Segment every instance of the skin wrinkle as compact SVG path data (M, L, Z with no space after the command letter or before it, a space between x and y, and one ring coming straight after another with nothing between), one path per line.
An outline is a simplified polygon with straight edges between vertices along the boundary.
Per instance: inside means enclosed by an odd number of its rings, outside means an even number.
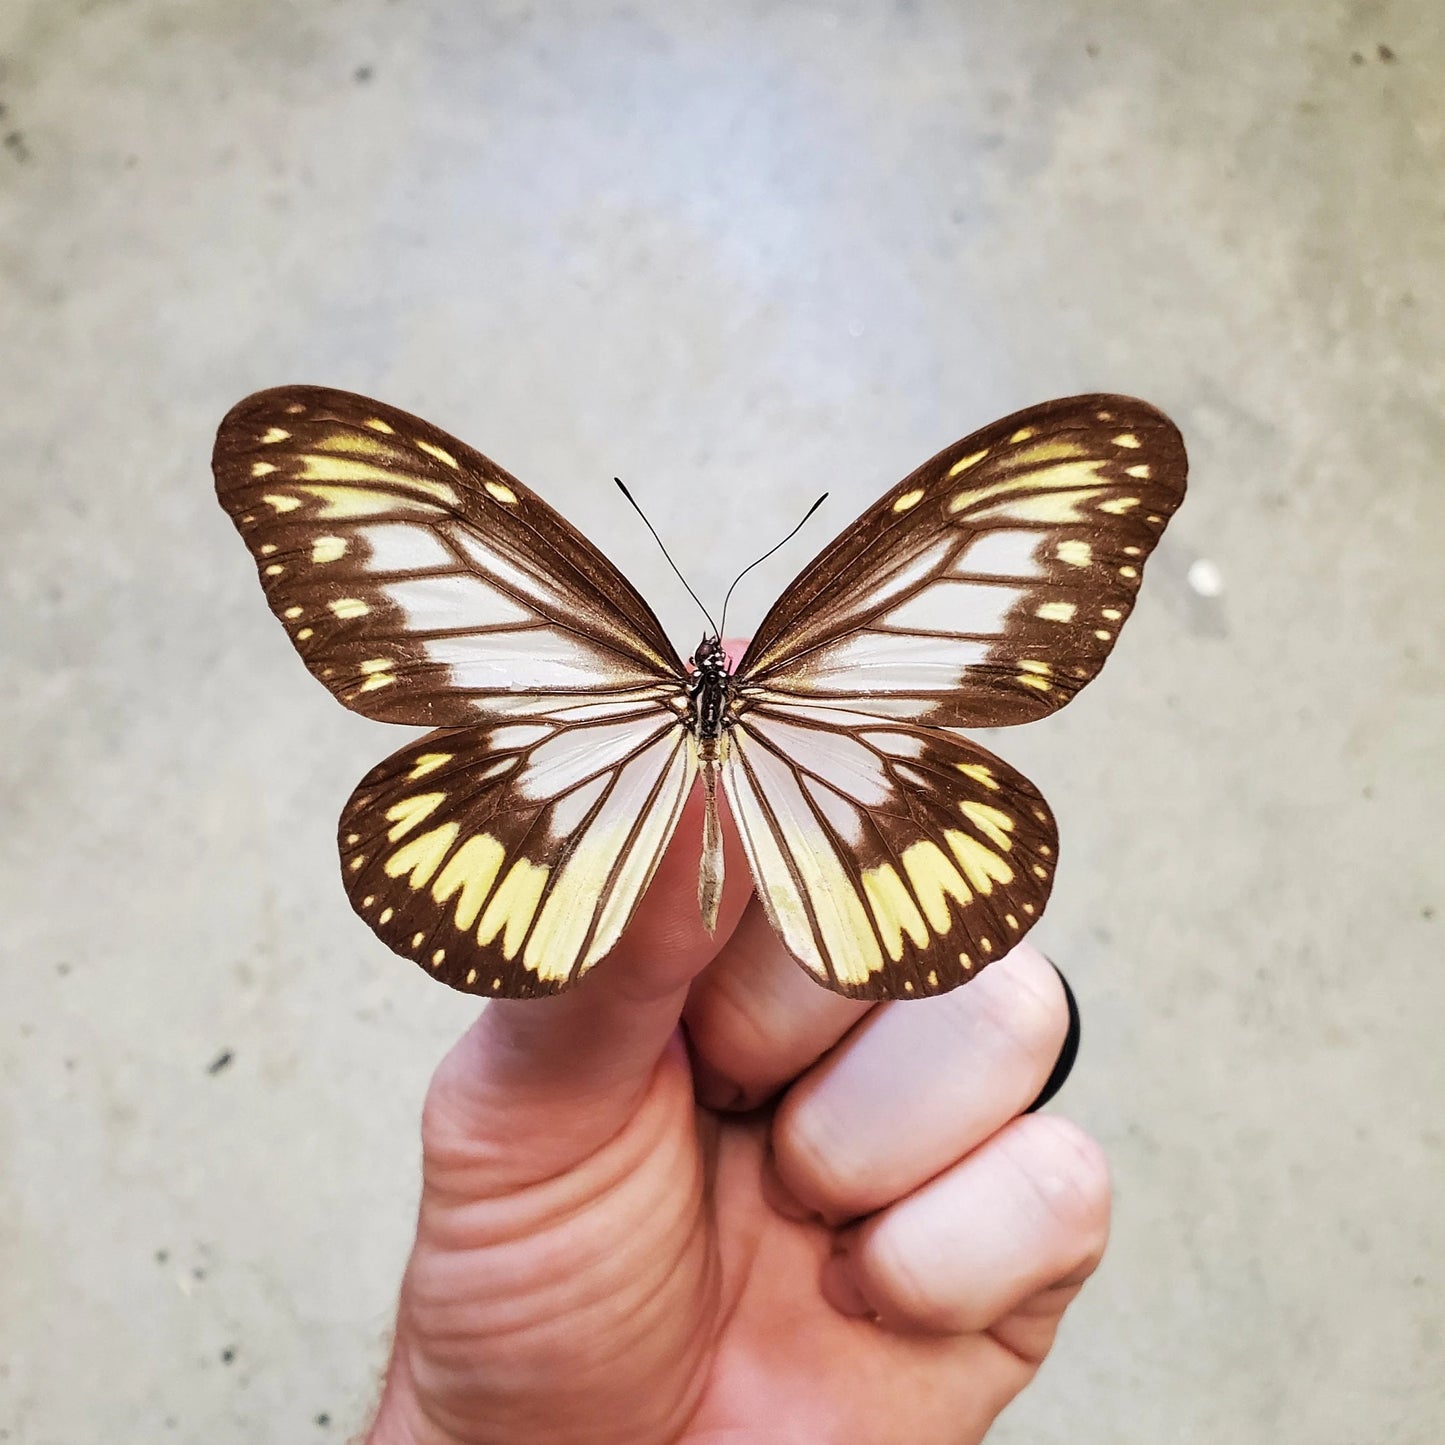
M482 1329L473 1315L452 1330L426 1329L428 1344L451 1338L464 1347L456 1368L466 1370L477 1341L498 1337L505 1342L504 1355L513 1362L508 1368L504 1360L494 1373L515 1388L526 1388L530 1376L540 1373L549 1384L545 1393L553 1405L559 1396L595 1400L600 1388L604 1394L617 1362L625 1359L656 1330L655 1312L674 1310L675 1302L663 1299L660 1285L673 1275L677 1261L689 1259L687 1245L700 1229L700 1213L693 1211L686 1239L676 1251L664 1248L649 1250L643 1259L655 1261L650 1272L628 1271L628 1294L636 1301L631 1308L622 1308L614 1280L597 1280L595 1290L575 1294L575 1268L550 1281L555 1288L546 1315L527 1321L513 1318ZM559 1319L565 1318L568 1332L609 1341L609 1350L592 1356L584 1373L571 1372L561 1384L553 1378L545 1346ZM685 1372L695 1382L688 1394L686 1416L703 1388L706 1373L696 1366L712 1343L705 1334L697 1334L686 1351L695 1361ZM699 1257L695 1292L706 1295L711 1273L707 1255ZM485 1269L480 1271L489 1289L472 1292L474 1300L507 1288L507 1284ZM470 1317L474 1306L470 1301L459 1310ZM533 1347L532 1335L543 1348Z
M525 1234L565 1222L594 1203L599 1196L617 1191L639 1176L639 1172L655 1166L657 1150L678 1148L660 1111L641 1107L620 1130L575 1164L510 1189L490 1189L482 1195L473 1184L428 1179L428 1193L449 1219L460 1206L490 1217L499 1215L491 1242L509 1243L509 1220L525 1220ZM486 1168L484 1161L476 1163L472 1169Z

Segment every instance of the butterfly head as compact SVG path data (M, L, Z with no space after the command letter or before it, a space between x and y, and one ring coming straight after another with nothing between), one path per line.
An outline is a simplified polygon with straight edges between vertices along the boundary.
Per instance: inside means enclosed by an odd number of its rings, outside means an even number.
M718 677L727 676L731 670L731 661L723 650L719 636L705 634L691 660L698 673Z

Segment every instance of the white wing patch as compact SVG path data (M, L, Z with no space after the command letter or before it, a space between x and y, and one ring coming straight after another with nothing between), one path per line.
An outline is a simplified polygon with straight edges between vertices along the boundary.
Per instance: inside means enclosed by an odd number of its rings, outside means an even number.
M791 953L820 978L860 987L883 965L883 956L859 894L793 769L751 738L741 724L731 735L723 783L756 879L763 883L768 910Z

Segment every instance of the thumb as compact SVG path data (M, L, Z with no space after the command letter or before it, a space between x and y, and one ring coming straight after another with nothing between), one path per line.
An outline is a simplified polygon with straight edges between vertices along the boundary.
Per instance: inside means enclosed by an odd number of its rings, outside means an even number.
M650 1088L668 1072L673 1088L689 1082L677 1024L692 980L715 957L736 926L751 891L748 868L733 829L724 828L725 883L716 933L709 936L700 919L697 897L703 814L701 792L694 792L681 816L678 828L637 911L614 950L575 987L559 995L529 1000L492 999L439 1066L428 1094L422 1127L429 1183L465 1179L464 1190L476 1198L516 1189L571 1169L614 1137L637 1111ZM658 1070L666 1059L676 1067Z

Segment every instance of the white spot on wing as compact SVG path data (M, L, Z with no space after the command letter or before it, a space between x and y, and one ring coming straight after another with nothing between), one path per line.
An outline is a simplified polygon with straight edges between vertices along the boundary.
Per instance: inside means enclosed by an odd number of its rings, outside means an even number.
M413 524L364 525L358 530L369 552L366 565L370 571L378 573L436 570L456 566L456 560L437 536L428 528Z
M1019 530L1002 529L988 531L972 542L954 562L952 570L959 574L1028 578L1038 577L1044 572L1036 555L1041 538L1039 533Z
M424 645L428 661L449 669L451 686L462 689L489 692L535 693L569 689L591 691L604 687L623 687L654 682L655 678L626 668L617 659L592 648L575 637L542 627L524 631L502 632L470 637L462 635L426 639Z
M526 748L548 736L553 732L553 728L544 724L533 724L519 723L496 728L487 736L487 747L493 751L502 751Z
M549 822L553 837L568 838L582 822L588 812L607 786L609 779L606 774L602 774L565 796L555 804Z
M566 604L566 594L537 573L517 565L487 545L468 530L456 529L449 531L449 536L461 552L472 560L482 569L490 572L522 596L553 606Z
M408 627L418 631L437 631L495 627L533 620L533 615L510 598L476 577L464 574L419 578L385 585L381 590L405 615Z
M997 634L1004 630L1006 615L1022 593L1016 588L995 584L944 582L929 586L881 620L887 626L916 632Z
M880 805L893 795L880 759L874 751L859 740L840 732L819 730L784 721L760 712L749 716L741 726L758 735L802 770L819 775L831 786L866 807Z
M858 808L842 796L812 779L804 777L804 785L808 794L826 821L848 847L858 847L863 837L862 821Z
M560 731L553 737L537 745L525 760L525 765L512 781L522 798L532 801L551 799L573 788L594 774L617 765L630 753L664 730L674 730L681 726L674 717L659 710L655 715L627 722L604 724Z
M968 670L987 660L992 643L941 636L903 636L862 633L814 653L806 674L800 670L788 681L790 691L848 695L876 694L868 700L868 711L891 716L884 693L931 694L957 689Z

